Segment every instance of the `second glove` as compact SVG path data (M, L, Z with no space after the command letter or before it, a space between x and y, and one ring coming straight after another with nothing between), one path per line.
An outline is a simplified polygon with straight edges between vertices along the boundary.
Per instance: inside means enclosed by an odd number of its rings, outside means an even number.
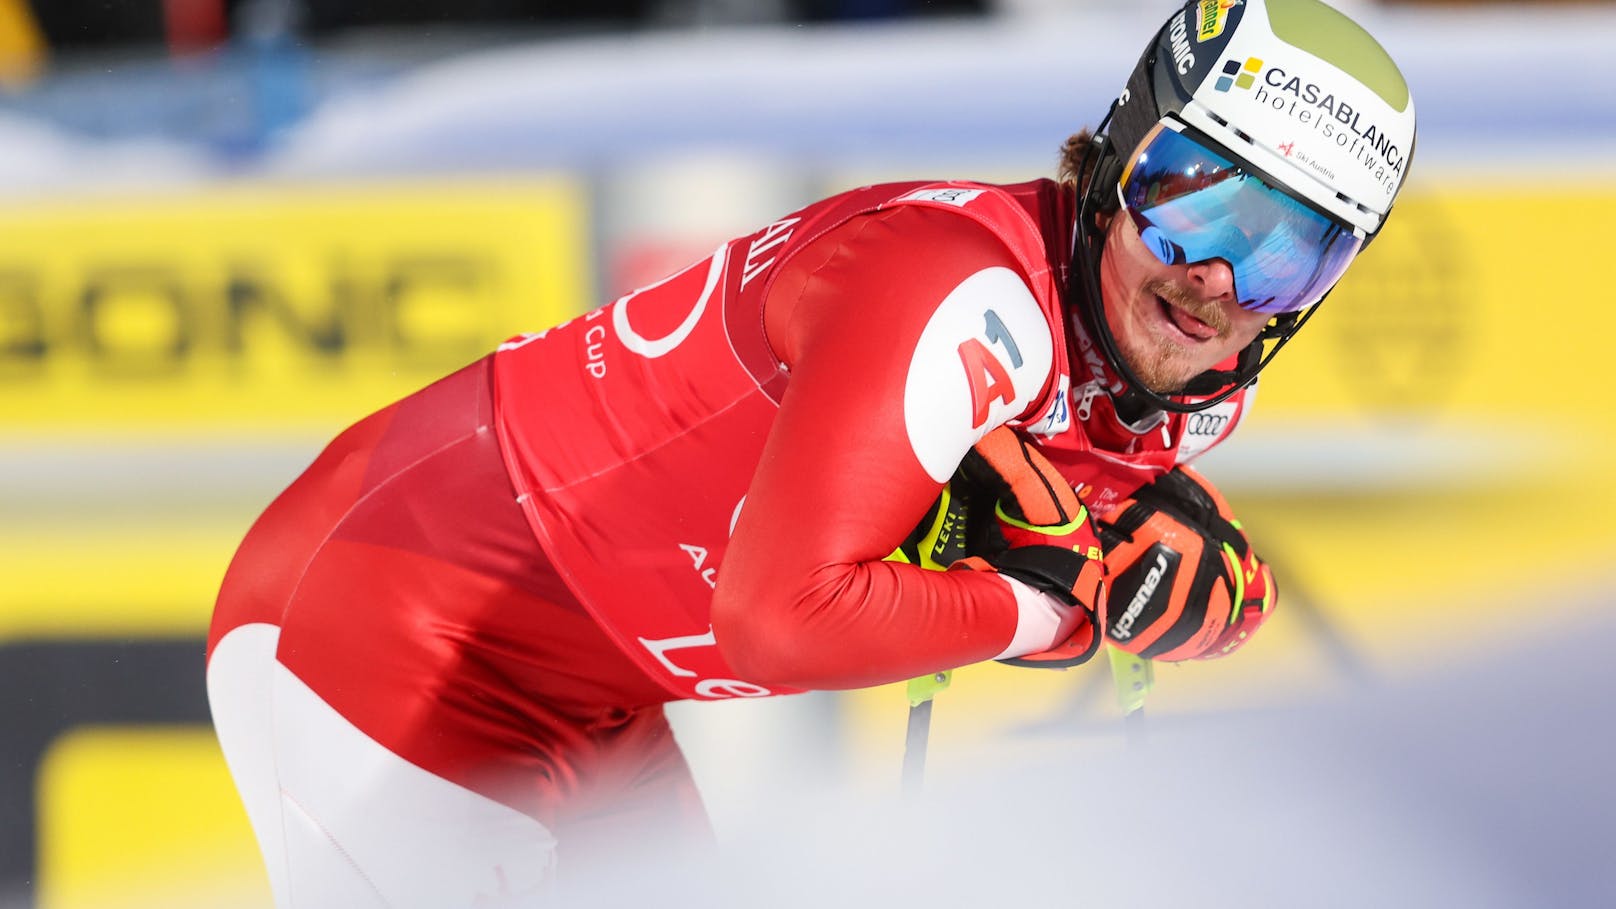
M1176 467L1115 507L1099 522L1112 600L1107 618L1107 637L1114 647L1149 658L1171 661L1216 658L1238 649L1272 613L1277 592L1268 566L1258 559L1225 500L1205 478L1187 467Z

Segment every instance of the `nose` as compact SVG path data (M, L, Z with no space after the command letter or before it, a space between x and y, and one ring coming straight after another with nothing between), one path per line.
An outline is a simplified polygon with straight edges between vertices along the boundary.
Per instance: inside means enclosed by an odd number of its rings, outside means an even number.
M1221 301L1234 299L1234 279L1231 266L1221 258L1201 261L1188 266L1188 278L1193 287L1207 299Z

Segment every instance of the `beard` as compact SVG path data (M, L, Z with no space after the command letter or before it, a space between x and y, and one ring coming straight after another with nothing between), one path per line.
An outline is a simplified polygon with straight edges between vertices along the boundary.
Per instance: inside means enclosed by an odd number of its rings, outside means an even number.
M1180 356L1175 356L1174 352L1162 350L1158 348L1143 350L1125 348L1121 351L1130 368L1145 387L1154 393L1168 395L1181 392L1188 381L1199 373Z
M1119 346L1128 366L1149 390L1158 394L1179 393L1190 380L1212 366L1198 363L1202 354L1177 338L1167 335L1157 326L1152 325L1145 333L1150 337L1141 337L1139 333L1131 333L1126 343L1119 337ZM1220 343L1226 341L1231 331L1230 319L1218 304L1200 299L1179 283L1161 279L1153 279L1144 283L1141 288L1148 305L1158 305L1153 298L1158 297L1212 328L1216 333L1207 343Z

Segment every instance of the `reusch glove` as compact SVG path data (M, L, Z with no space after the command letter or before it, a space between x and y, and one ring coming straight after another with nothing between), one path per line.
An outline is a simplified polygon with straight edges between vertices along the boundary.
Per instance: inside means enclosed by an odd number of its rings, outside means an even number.
M1223 496L1200 474L1182 465L1144 486L1098 521L1109 581L1111 603L1105 635L1113 646L1141 656L1166 661L1216 658L1240 648L1272 612L1277 602L1277 589L1268 566L1258 558Z
M950 485L955 488L951 497L978 504L967 510L967 544L971 554L952 563L951 568L995 571L1054 596L1071 608L1084 610L1085 617L1069 637L1048 651L1000 660L1011 665L1045 668L1065 668L1086 662L1098 649L1102 635L1097 631L1105 613L1106 592L1103 550L1088 511L1065 478L1026 440L1007 427L999 427L983 438L962 462Z

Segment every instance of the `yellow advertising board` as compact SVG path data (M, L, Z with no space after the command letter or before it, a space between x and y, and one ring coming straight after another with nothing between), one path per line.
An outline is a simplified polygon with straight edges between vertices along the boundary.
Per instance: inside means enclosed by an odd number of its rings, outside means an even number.
M38 781L40 864L39 909L198 909L270 907L268 879L211 729L205 726L153 727L88 726L59 736L41 763Z
M13 433L61 430L270 430L351 419L477 357L514 333L551 325L592 306L584 197L571 181L526 179L510 183L487 180L447 185L251 186L179 197L15 207L0 211L0 424Z
M1616 320L1591 259L1591 240L1616 232L1616 187L1559 184L1525 187L1479 181L1418 193L1400 202L1385 236L1371 247L1313 321L1266 374L1240 456L1258 460L1265 448L1315 462L1307 471L1289 470L1300 480L1270 491L1255 483L1243 492L1251 522L1309 588L1338 606L1342 631L1394 652L1428 650L1431 639L1463 643L1490 632L1507 642L1530 612L1532 627L1548 628L1583 591L1615 580L1605 555L1616 545L1616 526L1607 518L1616 503L1616 485L1603 480L1616 424L1602 372Z

